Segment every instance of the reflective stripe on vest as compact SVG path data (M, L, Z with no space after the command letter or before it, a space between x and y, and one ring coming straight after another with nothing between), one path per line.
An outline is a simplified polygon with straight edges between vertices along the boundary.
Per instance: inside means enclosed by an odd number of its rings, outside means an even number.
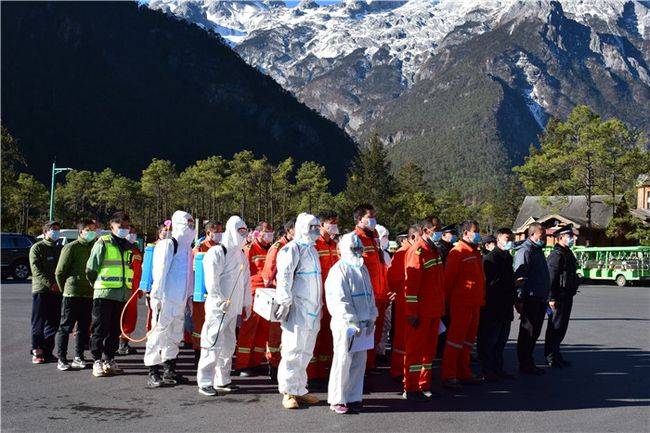
M125 286L130 289L132 287L133 271L131 263L132 253L130 249L126 251L122 254L118 246L113 243L111 235L104 235L100 237L104 241L105 247L105 252L104 259L98 271L98 275L93 287L96 289L116 289Z

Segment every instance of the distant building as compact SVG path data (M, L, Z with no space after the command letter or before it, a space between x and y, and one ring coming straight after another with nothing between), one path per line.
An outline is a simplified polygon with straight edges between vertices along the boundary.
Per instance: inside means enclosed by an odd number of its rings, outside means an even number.
M578 236L577 245L585 245L587 240L587 200L585 196L526 196L515 221L513 229L517 240L526 239L526 231L531 223L538 222L546 229L547 237L547 245L553 245L555 239L551 236L556 228L568 224L572 224ZM618 238L608 238L605 233L612 218L625 212L628 207L624 201L622 195L594 195L592 199L592 215L591 246L615 246L634 245L635 243L622 237ZM650 173L638 176L637 183L636 206L629 210L630 214L642 220L644 224L650 225Z

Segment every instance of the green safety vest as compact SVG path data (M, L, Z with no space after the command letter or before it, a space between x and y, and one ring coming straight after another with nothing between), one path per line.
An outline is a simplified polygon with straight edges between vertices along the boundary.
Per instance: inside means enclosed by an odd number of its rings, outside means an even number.
M111 234L100 236L105 244L105 253L103 262L98 271L98 275L94 285L94 289L118 289L126 286L129 290L132 287L133 271L131 263L132 257L132 251L129 249L122 254L118 246L113 243Z

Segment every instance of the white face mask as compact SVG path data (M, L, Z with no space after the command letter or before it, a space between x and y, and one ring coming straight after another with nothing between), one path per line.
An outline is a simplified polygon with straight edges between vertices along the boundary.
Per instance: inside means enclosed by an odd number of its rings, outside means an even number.
M221 233L216 232L211 234L211 240L215 243L220 243L222 239L222 233Z
M272 232L264 232L263 234L263 238L265 242L270 243L273 241L274 237L274 233Z
M326 228L326 230L332 237L337 235L339 232L338 225L334 224L329 224Z
M137 234L135 233L131 233L127 236L127 240L131 243L135 243L137 240Z
M368 218L366 223L366 227L370 230L374 230L377 224L377 222L375 218Z

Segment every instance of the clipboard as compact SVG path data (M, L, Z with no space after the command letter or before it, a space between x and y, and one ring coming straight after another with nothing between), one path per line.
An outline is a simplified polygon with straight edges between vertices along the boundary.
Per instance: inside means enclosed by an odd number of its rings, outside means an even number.
M350 343L348 349L348 351L352 353L355 352L366 351L374 348L374 336L375 330L373 325L372 332L367 332L369 328L362 328L360 335L353 335L350 339Z

